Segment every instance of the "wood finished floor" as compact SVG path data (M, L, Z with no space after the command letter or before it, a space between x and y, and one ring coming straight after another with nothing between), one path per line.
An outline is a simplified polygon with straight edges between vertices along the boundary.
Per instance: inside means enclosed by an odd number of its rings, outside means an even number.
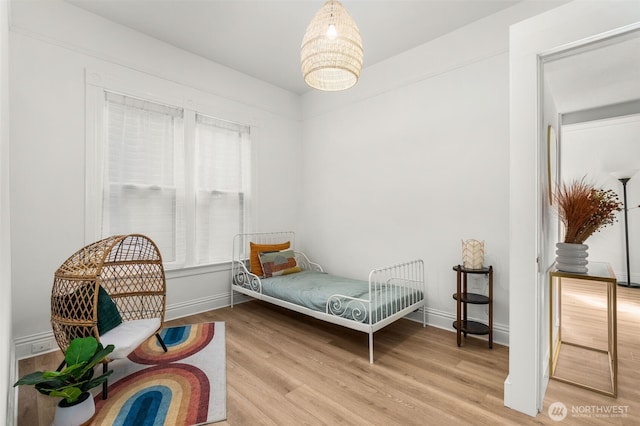
M626 406L626 417L568 416L561 424L640 425L640 290L618 288L619 378L619 397L615 399L552 380L546 394L543 411L535 419L503 406L503 383L508 373L508 348L495 344L491 351L483 340L469 337L461 348L456 347L455 333L402 319L375 334L375 365L368 364L368 342L365 334L329 324L264 303L254 301L169 322L168 325L225 320L227 361L227 420L220 425L296 425L300 424L407 425L488 425L559 424L549 418L546 411L550 404L561 401L570 409L574 407L591 407ZM18 426L50 425L55 402L29 387L19 389ZM575 317L588 316L596 307L583 303L588 291L565 283L564 312ZM33 370L56 368L62 358L60 351L19 361L20 375Z

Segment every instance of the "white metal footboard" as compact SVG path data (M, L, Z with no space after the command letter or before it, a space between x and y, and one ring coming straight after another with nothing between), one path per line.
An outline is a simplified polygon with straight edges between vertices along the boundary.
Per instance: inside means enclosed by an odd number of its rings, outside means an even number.
M370 363L373 363L373 333L396 320L424 306L425 295L424 272L424 264L421 259L372 270L369 275L369 299L356 298L338 294L331 296L327 302L326 313L361 323L368 323ZM426 314L423 308L423 327L426 323Z

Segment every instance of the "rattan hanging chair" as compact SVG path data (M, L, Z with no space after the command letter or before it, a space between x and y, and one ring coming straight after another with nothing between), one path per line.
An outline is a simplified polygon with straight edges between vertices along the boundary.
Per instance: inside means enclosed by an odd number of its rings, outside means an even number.
M166 302L166 280L160 252L154 242L144 235L132 234L112 236L86 246L67 259L56 271L51 296L51 321L53 332L60 349L64 352L75 337L93 336L104 345L114 344L115 348L104 365L105 372L110 360L125 357L143 342L155 334L160 345L167 350L158 333L163 326ZM103 395L106 399L106 382Z

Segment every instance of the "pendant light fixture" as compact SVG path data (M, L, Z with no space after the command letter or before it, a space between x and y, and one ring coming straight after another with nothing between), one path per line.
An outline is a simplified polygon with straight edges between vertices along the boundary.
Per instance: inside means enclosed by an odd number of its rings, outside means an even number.
M353 19L339 1L328 0L316 14L310 23L303 38L301 49L301 69L306 84L313 88L325 91L336 91L348 89L357 83L363 62L363 48L359 30Z

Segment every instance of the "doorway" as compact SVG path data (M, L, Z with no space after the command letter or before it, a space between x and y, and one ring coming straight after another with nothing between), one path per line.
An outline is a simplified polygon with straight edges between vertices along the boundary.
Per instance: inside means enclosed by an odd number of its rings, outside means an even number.
M510 30L510 206L510 251L509 270L510 292L509 308L510 316L510 346L509 375L505 383L505 405L533 416L544 410L543 403L548 380L548 320L549 316L548 271L553 262L553 245L557 239L557 230L553 232L553 218L549 203L547 171L547 124L559 125L560 113L547 106L542 79L542 58L631 31L640 30L640 9L632 2L572 2L512 26Z

